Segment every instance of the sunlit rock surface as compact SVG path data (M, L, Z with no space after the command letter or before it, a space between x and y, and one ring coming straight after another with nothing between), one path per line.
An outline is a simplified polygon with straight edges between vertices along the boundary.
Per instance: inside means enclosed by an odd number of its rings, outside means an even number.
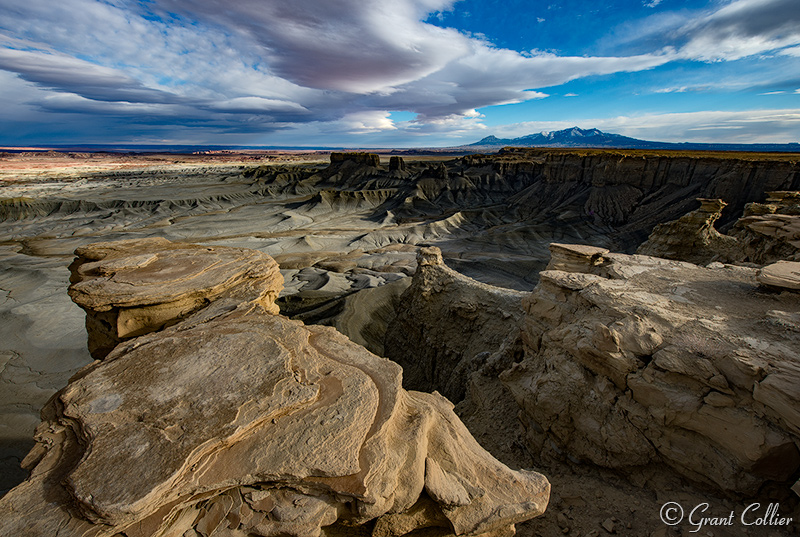
M612 468L635 479L646 468L670 468L696 482L702 482L725 494L753 494L769 482L787 491L800 465L800 293L765 286L757 269L716 263L707 268L688 263L638 255L614 254L603 248L583 245L551 244L552 259L533 292L526 294L489 286L459 275L444 265L436 248L420 250L418 271L402 299L404 308L387 332L386 354L403 360L426 389L449 390L479 406L487 396L475 388L498 376L516 398L527 433L527 449L541 459L555 457ZM456 392L454 379L470 389Z
M686 261L697 264L706 264L721 259L727 261L737 256L738 241L734 238L722 234L715 229L714 224L719 218L723 209L727 204L719 199L707 199L699 198L700 207L675 221L656 226L648 240L637 249L638 254Z
M800 260L800 192L767 192L768 197L765 203L751 203L746 206L743 215L732 227L729 235L720 234L713 225L721 215L726 203L720 199L698 199L702 206L674 221L656 226L647 241L637 249L636 253L703 264L712 262L735 263L753 263L761 265L783 260Z
M70 267L72 274L69 295L87 314L88 347L94 358L101 359L123 340L157 330L177 322L215 300L225 297L254 300L271 313L279 313L275 302L284 282L277 263L269 256L253 250L225 247L206 247L176 243L160 238L89 244L76 250L77 258Z
M399 536L420 528L436 528L439 535L512 535L515 523L540 515L548 504L549 482L536 472L510 470L480 447L453 412L451 403L437 395L402 390L400 366L374 355L329 327L307 326L274 314L272 301L262 299L277 290L257 278L232 286L203 308L167 328L148 324L151 332L120 343L107 357L84 368L44 408L34 448L23 463L32 476L0 499L0 534L24 536L87 535L245 535L315 537L332 525L358 526L375 519L373 535ZM113 267L142 267L142 242L93 245L81 252L113 251ZM191 280L191 267L206 276L207 262L199 262L201 248L185 245L169 256L182 280ZM238 263L245 252L229 248L207 252L215 264ZM104 303L118 282L98 282L96 288ZM93 286L83 286L81 299L92 304ZM262 257L262 274L273 274L267 256ZM157 278L170 274L167 265L162 265ZM133 285L136 268L124 273ZM174 295L167 284L162 303ZM160 241L150 247L168 248Z

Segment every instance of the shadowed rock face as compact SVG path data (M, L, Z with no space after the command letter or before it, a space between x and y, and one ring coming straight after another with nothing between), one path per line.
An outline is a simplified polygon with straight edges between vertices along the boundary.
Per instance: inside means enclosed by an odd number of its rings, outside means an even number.
M332 524L360 525L375 519L374 536L396 537L424 527L438 528L439 535L512 535L514 523L542 514L548 501L549 483L539 473L509 470L478 445L441 395L403 391L400 366L366 351L331 328L305 325L271 313L272 303L253 291L265 289L247 279L204 307L170 327L122 342L104 359L86 367L44 407L35 446L24 462L32 476L0 500L0 535L73 536L233 535L317 537ZM184 245L169 258L186 278L193 267L202 274L209 263L199 261L206 251L216 266L239 262L245 251ZM141 243L91 245L81 253L113 251L113 267L140 267L148 254ZM119 280L83 286L81 295L87 304L106 303ZM160 279L170 270L163 264ZM174 296L168 285L165 300ZM128 271L126 281L136 282Z
M764 191L800 189L800 175L797 163L768 157L753 160L707 156L701 153L685 156L607 151L560 151L510 148L495 155L471 155L434 165L390 163L388 171L375 162L376 155L358 154L337 154L325 170L290 175L275 169L261 168L250 173L264 182L266 190L274 195L290 193L314 195L320 191L358 191L361 196L379 201L370 217L376 221L446 223L456 215L460 217L449 233L454 238L471 233L474 242L488 249L488 243L530 253L533 244L542 245L544 235L558 233L629 252L643 241L657 224L676 219L692 209L693 200L698 197L723 199L730 206L720 220L723 226L730 225L747 203L762 200ZM443 230L429 229L426 239L435 238Z
M418 267L410 286L400 298L397 307L397 315L387 328L384 346L386 356L403 366L405 388L429 391L437 390L456 403L464 398L470 374L479 369L492 371L496 374L508 367L515 351L521 355L518 326L523 314L521 303L525 293L478 283L445 266L439 248L421 248L417 258Z

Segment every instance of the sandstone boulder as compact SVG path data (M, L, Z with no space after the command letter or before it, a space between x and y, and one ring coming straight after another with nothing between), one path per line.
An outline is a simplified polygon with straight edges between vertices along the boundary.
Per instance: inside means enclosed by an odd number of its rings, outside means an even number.
M271 313L279 313L274 303L284 283L277 264L271 257L253 250L217 246L213 247L176 243L160 238L128 240L110 243L95 243L76 249L77 258L70 267L71 273L70 298L85 310L90 352L95 359L103 359L119 342L171 325L221 297L255 300Z
M252 281L244 280L242 290L234 289L172 326L122 342L105 358L86 367L44 407L35 446L24 462L32 476L0 500L0 534L20 536L211 536L318 537L334 525L333 535L374 520L373 536L396 537L421 528L435 528L438 535L512 535L514 523L542 514L549 498L549 482L536 472L510 470L481 448L453 412L451 403L439 395L405 391L401 386L402 369L391 361L379 358L328 327L307 326L271 313L272 302L252 297ZM116 266L133 266L142 256L139 243L101 246L115 253ZM204 272L195 248L177 248L171 258L187 279L192 266ZM217 251L219 265L241 260L241 251ZM91 286L84 286L81 297L85 303L94 304ZM104 302L110 301L109 285L96 286ZM172 287L165 285L164 293L173 297Z
M779 289L800 290L800 262L779 261L761 269L758 274L758 279L762 284Z

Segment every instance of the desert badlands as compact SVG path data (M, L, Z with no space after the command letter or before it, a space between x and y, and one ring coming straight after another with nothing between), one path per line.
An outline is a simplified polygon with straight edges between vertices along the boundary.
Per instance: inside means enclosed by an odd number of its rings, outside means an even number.
M800 522L800 171L798 155L659 151L504 149L496 154L467 156L329 153L189 155L5 154L0 159L0 472L0 536L62 536L446 536L743 536L797 536Z

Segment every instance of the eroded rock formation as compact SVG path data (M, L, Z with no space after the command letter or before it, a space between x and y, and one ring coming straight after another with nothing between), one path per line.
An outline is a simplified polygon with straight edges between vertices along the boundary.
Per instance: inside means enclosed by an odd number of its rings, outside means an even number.
M20 536L251 536L318 537L328 526L358 526L374 520L372 536L396 537L421 528L434 528L437 535L512 535L514 523L542 514L549 498L549 483L540 473L510 470L482 449L452 411L452 404L439 395L402 390L400 366L377 357L328 327L307 326L276 314L260 280L245 280L218 297L211 285L208 305L161 331L161 323L146 324L153 332L122 342L104 359L87 366L48 402L36 434L36 445L24 462L32 476L0 500L0 534ZM160 242L91 245L80 253L109 252L105 274L123 267L161 267L140 274L150 284L174 282L176 276L158 255L152 262L142 246L167 247ZM206 255L218 266L240 263L243 251L183 245L170 258L182 280L207 271ZM81 287L81 298L90 305L96 289L104 304L122 279L107 278ZM153 303L169 303L175 293L165 284L166 297ZM135 283L134 272L127 271L125 282Z
M742 218L737 221L729 234L737 239L744 259L759 264L766 264L782 260L800 261L800 192L777 191L779 192L768 192L768 199L763 203L752 203L747 205Z
M522 335L526 350L526 359L500 376L518 400L532 447L538 451L558 449L573 457L609 467L635 471L635 467L662 461L690 478L705 481L729 492L752 493L767 481L786 481L800 468L800 352L800 294L764 292L756 279L757 269L729 266L705 268L677 261L610 253L604 250L554 245L552 266L562 269L542 271L540 284L524 301L525 314ZM571 252L569 264L560 261L563 251ZM583 267L575 260L584 257Z
M422 249L414 281L402 298L404 308L387 332L386 349L389 356L405 354L407 366L428 389L451 390L456 377L465 386L480 386L497 374L518 402L530 452L541 458L553 457L612 468L639 480L644 468L671 468L694 481L704 482L727 494L753 494L767 483L777 483L787 491L800 469L800 294L790 291L776 292L759 283L759 269L716 263L707 268L686 263L638 255L614 254L603 248L579 245L551 244L552 259L534 292L525 294L494 288L454 273L443 265L436 249Z
M729 260L737 255L738 242L735 238L719 233L713 225L721 215L722 209L727 205L723 200L698 198L701 207L683 216L677 220L656 226L647 241L636 250L638 254L685 261L697 264L706 264L720 259Z
M720 199L697 199L702 203L700 208L685 215L677 220L656 226L647 241L638 248L637 253L700 264L706 264L710 262L766 264L782 260L800 260L800 192L769 192L766 203L751 203L746 206L743 217L736 221L729 235L720 234L714 227L714 223L721 215L726 203Z
M92 244L75 250L77 257L71 266L70 298L86 311L86 325L89 336L89 349L94 359L103 359L119 342L174 324L214 300L225 297L254 300L270 313L279 313L274 302L284 283L277 264L270 256L253 250L225 247L201 247L173 242L160 238Z

